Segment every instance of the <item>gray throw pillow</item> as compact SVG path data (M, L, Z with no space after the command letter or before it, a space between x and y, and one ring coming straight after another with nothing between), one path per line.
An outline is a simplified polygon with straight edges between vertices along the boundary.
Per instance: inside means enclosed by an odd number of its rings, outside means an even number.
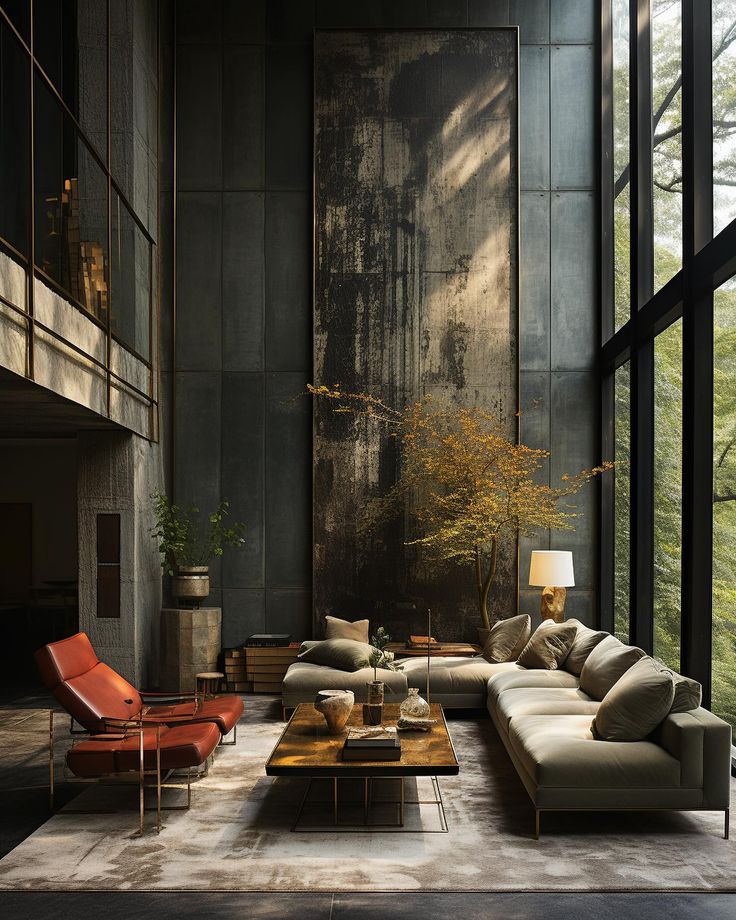
M675 713L690 711L699 707L702 700L702 687L699 682L675 672L657 659L653 659L656 666L672 678L675 689L674 699L670 711Z
M591 729L595 738L608 741L639 741L650 735L669 713L674 699L675 689L672 677L649 656L645 656L629 668L605 696L596 713Z
M331 667L337 670L353 672L365 666L364 662L374 649L371 645L350 639L335 638L318 642L298 654L298 660L304 662Z
M527 615L518 615L497 621L489 632L481 655L489 662L496 663L515 661L527 643L531 634L531 618Z
M332 616L326 614L325 619L325 639L329 640L334 639L351 639L360 642L369 643L369 619L364 619L352 622Z
M528 669L536 669L555 670L559 668L567 656L572 645L576 634L576 627L572 624L563 623L557 624L543 623L533 634L519 656L517 663L521 666Z
M598 643L589 655L582 669L580 676L580 688L593 699L602 700L613 686L645 653L640 648L623 644L615 637L610 635Z
M587 659L594 648L609 635L609 633L592 629L576 619L567 619L566 623L574 624L577 630L575 639L563 667L570 673L579 676Z

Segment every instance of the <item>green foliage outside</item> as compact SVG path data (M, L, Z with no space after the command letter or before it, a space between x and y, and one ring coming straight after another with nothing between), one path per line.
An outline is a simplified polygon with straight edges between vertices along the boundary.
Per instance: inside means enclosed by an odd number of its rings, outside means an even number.
M712 709L736 727L736 283L733 279L716 292L714 319L714 398L713 667ZM654 653L669 665L680 668L682 426L682 332L680 320L658 335L655 344L655 385L654 524L655 534ZM654 291L659 290L681 267L682 216L680 0L652 0L653 145ZM716 233L736 216L736 0L713 0L714 225ZM627 321L630 310L630 270L629 263L628 0L613 0L614 30L614 297L616 328ZM630 403L629 368L627 363L616 371L615 380L615 504L615 629L620 638L628 639L630 516L629 475Z

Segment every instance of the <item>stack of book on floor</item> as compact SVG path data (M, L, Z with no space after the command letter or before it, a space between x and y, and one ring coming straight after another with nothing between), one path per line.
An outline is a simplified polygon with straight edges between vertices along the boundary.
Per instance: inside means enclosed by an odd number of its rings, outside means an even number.
M253 690L252 682L248 681L246 669L246 656L245 649L241 648L235 648L225 650L224 661L227 685L228 692L249 692Z
M252 682L253 693L281 693L283 678L290 665L296 661L300 646L300 642L289 642L289 635L268 635L251 636L246 642L245 650L247 679Z
M395 727L372 727L368 728L350 728L343 747L343 760L352 761L398 761L401 756L401 742Z

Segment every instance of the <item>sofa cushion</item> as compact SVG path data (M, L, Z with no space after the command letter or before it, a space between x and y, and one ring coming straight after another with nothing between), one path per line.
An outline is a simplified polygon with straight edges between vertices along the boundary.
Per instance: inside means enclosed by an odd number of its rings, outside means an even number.
M523 667L551 670L559 669L569 652L576 635L576 628L574 624L560 623L543 623L533 634L518 657L518 664Z
M340 671L354 672L360 669L375 649L370 644L350 639L337 638L320 641L305 650L299 652L298 659L303 662L330 667Z
M661 669L651 657L645 656L629 668L605 696L592 723L592 731L595 737L608 741L639 741L650 735L669 713L675 694L674 683L667 669Z
M675 672L657 659L653 659L658 668L669 675L673 681L675 690L674 699L670 711L674 713L681 712L687 712L699 708L702 700L702 687L699 682Z
M282 683L282 701L284 706L290 707L303 702L313 703L317 692L324 689L345 689L354 691L356 702L365 702L367 698L366 684L373 680L373 668L364 668L352 672L340 671L333 668L296 660L288 669ZM378 679L384 681L387 701L400 702L407 697L407 680L402 671L394 671L378 668Z
M489 663L499 663L515 661L525 646L531 634L531 618L527 615L518 615L499 620L491 629L484 644L482 655Z
M629 742L607 742L595 740L591 732L590 717L585 715L539 715L513 718L509 728L509 741L522 766L536 785L547 787L561 787L572 790L579 788L598 788L602 790L637 788L652 788L680 786L680 768L678 760L658 745L648 741Z
M496 716L501 725L508 730L508 724L513 718L532 715L581 715L594 716L601 703L593 700L578 688L543 688L519 687L501 692L496 702Z
M576 619L570 619L565 621L576 626L576 635L569 653L564 663L564 668L571 673L579 676L586 661L593 649L609 635L609 633L592 629Z
M430 686L432 698L473 695L477 697L476 705L483 706L486 700L488 680L496 674L520 670L515 662L504 662L490 663L481 656L475 657L458 657L434 657L430 659ZM409 687L417 687L424 696L426 691L427 677L427 659L414 657L396 662L406 676Z
M522 668L517 665L515 669L510 669L493 675L488 682L488 694L487 699L489 708L495 708L498 697L504 691L518 687L543 689L552 688L578 688L578 680L575 676L564 670L559 669L554 671L542 670L531 670Z
M592 699L602 700L611 688L629 668L645 655L644 651L637 647L625 645L619 641L616 637L609 635L594 648L588 657L582 669L580 676L580 686Z
M354 621L349 621L332 616L326 614L325 619L325 639L351 639L360 642L369 643L369 620L365 619Z

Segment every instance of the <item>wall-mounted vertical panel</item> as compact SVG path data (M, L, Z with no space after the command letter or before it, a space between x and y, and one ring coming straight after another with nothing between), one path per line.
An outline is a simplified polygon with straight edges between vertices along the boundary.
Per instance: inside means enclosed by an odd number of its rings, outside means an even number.
M552 412L550 480L553 486L560 484L562 474L572 474L595 465L600 454L596 436L596 410L600 383L595 372L562 372L552 374L551 383ZM569 500L578 515L572 531L552 531L549 547L556 549L567 549L573 552L576 586L574 594L579 597L583 589L595 589L597 582L597 556L589 551L597 539L598 518L597 483L593 482L585 486L579 493ZM584 622L593 623L596 610L594 599L589 597L590 606L582 611Z
M205 513L218 506L221 496L220 466L221 462L221 428L222 420L221 375L216 372L180 372L175 376L177 419L175 438L176 461L174 491L177 503L184 507L194 504ZM214 560L210 573L213 586L220 586L220 560ZM208 603L214 603L211 597Z
M250 45L240 46L225 45L223 51L223 122L228 128L223 134L223 183L225 189L261 188L263 184L265 175L264 148L265 136L264 91L264 51L263 47Z
M221 250L222 194L207 192L178 194L177 235L177 324L176 357L178 370L220 370L222 359L222 254Z
M595 205L593 192L553 192L551 202L551 362L553 369L579 369L592 367L596 359L596 314Z
M550 7L550 43L572 43L593 45L595 41L595 25L597 0L553 0Z
M516 33L510 30L316 33L314 362L316 381L375 394L397 408L427 393L438 402L478 405L500 414L509 436L515 437L518 396L517 328L518 121ZM315 403L314 575L316 631L328 611L379 616L391 631L393 619L402 633L421 629L425 605L432 605L434 631L446 638L473 638L478 619L472 579L459 567L441 572L404 542L408 535L399 521L367 539L357 534L358 522L368 499L384 492L397 478L395 440L377 427L360 424ZM506 615L516 604L516 546L507 545L500 554L492 610ZM417 606L415 621L399 623L399 603Z
M549 0L510 0L510 19L511 23L519 26L520 42L524 44L543 44L549 42Z
M272 189L311 189L312 173L311 140L312 84L312 48L308 45L267 45L266 52L266 185Z
M550 51L548 46L525 45L520 48L520 179L522 189L548 189L550 185L550 107L549 62Z
M468 0L468 25L472 27L488 27L509 25L510 21L509 11L510 7L510 0Z
M178 189L207 190L220 188L222 180L222 51L220 46L181 45L177 52L177 178Z
M222 584L231 588L262 587L264 583L264 456L263 444L265 435L264 378L262 374L238 373L224 373L222 380L222 412L225 423L222 428L221 449L221 495L229 501L231 518L245 524L245 544L240 550L226 552L222 562Z
M311 469L308 462L311 439L311 406L306 390L308 376L303 373L266 374L266 530L265 534L267 587L303 587L311 583Z
M264 193L227 192L223 194L222 237L222 366L225 371L258 371L264 368L264 256L263 245L264 223Z
M522 192L520 199L521 211L520 271L525 283L520 286L520 366L526 370L544 370L549 368L550 354L550 192L530 192Z
M280 193L275 192L266 194L265 237L266 284L266 368L271 371L290 371L311 369L311 229L311 197L306 193L288 192Z
M595 184L595 150L591 140L594 135L594 117L595 59L592 46L553 46L550 51L551 143L551 183L553 189L580 188L593 188Z

